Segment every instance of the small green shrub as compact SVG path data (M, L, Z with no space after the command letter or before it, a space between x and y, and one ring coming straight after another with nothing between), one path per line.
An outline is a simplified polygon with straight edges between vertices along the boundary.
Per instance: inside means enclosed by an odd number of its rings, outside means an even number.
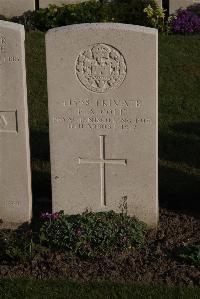
M172 23L173 21L176 17L172 15L171 16L167 16L166 10L157 5L156 4L153 8L151 5L148 5L144 10L145 14L146 13L149 24L149 26L150 26L159 30L160 32L169 34L170 33L172 32Z
M40 243L36 241L37 237L37 234L35 234L30 230L26 231L10 231L0 235L0 259L5 261L9 260L10 261L18 261L22 263L23 263L31 259L33 259L43 253L48 251L48 249L40 245Z
M40 240L42 244L55 250L67 250L79 256L88 258L92 257L107 256L111 255L115 251L122 251L133 248L138 249L143 248L145 241L145 234L147 229L146 225L135 218L128 216L125 212L118 214L112 211L108 212L100 212L96 213L90 212L84 212L83 214L73 215L65 215L62 211L55 214L48 214L44 215L44 221L40 230Z
M200 266L200 244L184 244L184 245L179 248L178 247L177 254L178 258L183 261L185 262L189 262L189 263L194 265L196 266Z
M127 207L124 201L120 207L122 211L119 215L113 211L96 213L90 212L86 212L76 215L66 215L62 212L52 214L46 213L42 214L41 224L39 232L34 232L30 229L26 230L0 232L0 259L3 261L18 261L22 263L33 260L42 258L51 251L67 251L80 257L85 258L91 258L110 255L114 252L122 252L131 249L139 249L143 247L145 243L145 235L147 230L147 226L133 217L126 215Z
M27 31L36 30L37 30L36 25L36 21L37 11L27 11L29 12L25 12L22 16L12 17L10 21L24 25L24 26Z
M144 14L144 9L149 5L154 8L155 10L156 6L155 0L122 0L124 1L118 0L113 0L111 3L112 9L116 22L125 23L130 24L147 26L148 24L148 20L145 13Z
M106 13L104 17L104 11L101 4L95 1L88 1L90 2L85 2L78 4L70 4L59 7L55 5L51 5L46 9L40 9L35 15L35 24L36 28L42 31L45 31L51 28L58 27L71 24L82 23L103 22L106 17Z

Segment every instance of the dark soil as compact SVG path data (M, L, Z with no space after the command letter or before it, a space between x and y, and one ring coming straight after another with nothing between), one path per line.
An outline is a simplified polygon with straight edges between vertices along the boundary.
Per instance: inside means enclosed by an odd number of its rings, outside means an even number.
M200 268L178 259L176 254L177 248L185 243L196 243L200 244L200 218L170 211L163 209L160 212L160 223L158 229L149 231L147 238L147 245L142 251L138 252L132 250L123 254L113 253L112 257L106 257L93 260L82 260L76 257L72 257L66 253L55 253L43 254L38 258L24 264L15 262L10 263L3 261L0 262L0 277L29 277L46 279L49 278L66 278L71 280L86 281L90 281L109 280L117 282L137 282L164 283L176 285L179 284L188 284L200 286Z

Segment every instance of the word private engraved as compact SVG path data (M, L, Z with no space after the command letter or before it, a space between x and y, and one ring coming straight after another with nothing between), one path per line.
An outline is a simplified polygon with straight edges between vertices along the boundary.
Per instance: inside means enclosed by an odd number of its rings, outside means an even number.
M111 89L119 87L125 79L127 72L127 68L125 60L122 54L118 50L113 47L109 45L103 44L97 44L92 46L87 49L83 50L78 56L75 67L76 75L79 80L88 90L99 93L103 93L108 91Z
M101 205L102 207L106 207L107 203L106 202L106 191L105 172L105 165L108 164L118 165L122 165L126 166L127 164L127 160L125 159L106 159L105 156L105 135L101 135L99 136L100 140L100 159L94 159L92 160L79 158L79 164L98 164L100 165L101 183Z

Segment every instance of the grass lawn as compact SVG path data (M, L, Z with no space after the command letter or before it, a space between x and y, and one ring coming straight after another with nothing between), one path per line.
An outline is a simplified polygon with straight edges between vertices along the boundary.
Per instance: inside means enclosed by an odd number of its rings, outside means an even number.
M159 158L160 166L159 179L160 203L166 203L170 206L175 208L193 212L196 211L199 215L200 209L199 197L200 173L200 155L197 154L200 150L200 57L198 53L200 46L200 36L161 36L159 42Z
M60 280L49 281L23 280L0 280L0 299L48 299L98 299L131 299L135 298L146 299L168 299L172 298L181 299L196 299L200 298L200 288L181 287L183 288L151 285L115 284L106 282L104 283L93 283L85 284L68 282Z
M200 45L200 36L160 36L159 39L159 198L161 206L166 206L169 208L186 210L188 212L200 212L199 193L200 195L200 120L200 57L199 53ZM29 116L31 141L33 193L34 199L38 197L51 197L48 126L47 99L44 33L33 32L26 35L27 82L28 86Z

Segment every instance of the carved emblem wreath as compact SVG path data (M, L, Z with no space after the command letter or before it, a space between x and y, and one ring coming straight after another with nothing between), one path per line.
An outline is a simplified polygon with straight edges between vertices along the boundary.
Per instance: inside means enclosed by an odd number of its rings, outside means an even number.
M124 58L120 52L112 46L104 44L97 44L83 51L78 55L75 68L77 77L82 84L89 90L94 92L103 93L109 90L120 86L124 80L126 75L127 71L126 63Z

